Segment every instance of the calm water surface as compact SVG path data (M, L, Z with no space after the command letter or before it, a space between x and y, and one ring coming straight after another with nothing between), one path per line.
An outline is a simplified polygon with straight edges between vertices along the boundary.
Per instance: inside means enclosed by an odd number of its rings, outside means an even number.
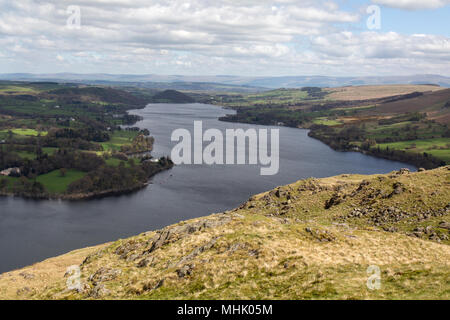
M124 238L184 220L230 209L236 207L245 201L252 195L308 177L324 177L346 173L360 173L364 174L385 173L405 167L415 169L409 165L363 155L359 153L343 153L334 151L322 143L307 136L307 130L280 128L280 172L275 176L260 176L259 166L178 166L153 178L150 187L131 195L78 202L48 201L36 201L17 198L0 198L0 273L20 267L79 248ZM265 128L260 126L219 122L218 117L234 112L219 107L199 104L180 105L166 104L148 105L146 109L132 112L145 118L136 125L142 128L148 128L156 139L154 156L169 155L174 144L169 140L173 129L182 128L192 130L194 120L202 120L205 129L212 128L223 130L230 128Z

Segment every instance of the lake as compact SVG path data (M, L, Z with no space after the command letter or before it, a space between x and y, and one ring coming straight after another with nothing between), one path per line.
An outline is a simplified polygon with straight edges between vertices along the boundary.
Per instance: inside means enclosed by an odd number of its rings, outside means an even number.
M324 177L347 173L358 173L363 174L386 173L403 168L417 169L412 166L397 162L380 159L353 152L344 153L335 151L319 141L308 137L308 130L281 127L280 132L280 172L274 176L260 176L260 166L194 165L181 165L154 177L150 186L133 194L94 200L76 202L54 201L39 201L8 197L0 198L0 273L24 266L80 248L116 240L166 226L184 220L227 210L237 207L252 195L308 177ZM219 117L234 112L215 106L196 104L177 105L173 104L148 105L145 109L130 112L141 116L145 119L137 123L140 128L148 128L156 140L153 154L157 156L170 155L172 147L177 143L169 141L173 130L180 128L193 129L194 120L202 120L204 129L215 128L222 130L237 128L274 128L268 127L217 121Z

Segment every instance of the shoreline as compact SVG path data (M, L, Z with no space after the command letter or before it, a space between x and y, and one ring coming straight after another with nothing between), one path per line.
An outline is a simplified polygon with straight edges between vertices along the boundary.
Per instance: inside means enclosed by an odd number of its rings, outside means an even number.
M391 161L402 162L406 164L414 166L418 169L421 167L420 163L413 161L408 160L396 155L389 156L372 152L369 150L364 150L360 148L336 148L325 139L321 139L321 137L314 134L314 132L311 128L298 126L297 127L284 125L273 124L269 126L291 128L296 129L309 130L308 137L319 141L323 143L332 149L338 152L357 152L380 159L389 160ZM267 124L261 124L253 122L247 122L230 120L230 119L225 117L223 118L219 118L219 121L225 122L236 123L241 123L257 125L268 126ZM426 169L434 169L447 165L443 163L441 166L437 166L425 168ZM225 109L230 109L235 110L231 108L223 107Z
M162 169L150 176L148 181L132 187L125 189L110 189L98 192L83 193L73 194L64 194L60 195L52 194L41 194L37 195L21 194L17 194L9 192L0 192L0 197L9 197L26 199L31 200L42 200L57 201L59 200L73 202L79 201L100 199L112 196L118 196L130 194L136 192L145 188L151 184L150 179L157 175L157 174L171 169L173 165Z

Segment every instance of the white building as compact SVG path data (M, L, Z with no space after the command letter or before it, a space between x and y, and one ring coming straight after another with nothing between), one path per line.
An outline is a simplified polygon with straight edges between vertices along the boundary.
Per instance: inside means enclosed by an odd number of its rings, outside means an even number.
M7 169L6 169L2 171L0 171L0 175L3 176L9 176L12 174L10 173L16 172L14 173L20 174L20 168L9 168Z

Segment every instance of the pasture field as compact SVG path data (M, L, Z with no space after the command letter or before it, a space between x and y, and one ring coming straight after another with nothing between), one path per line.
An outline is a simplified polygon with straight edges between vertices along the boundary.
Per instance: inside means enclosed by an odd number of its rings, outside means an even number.
M122 130L123 131L116 131L111 135L111 139L107 142L105 142L101 143L102 146L104 150L104 152L108 153L116 151L120 151L120 149L123 145L130 144L133 140L138 134L138 133L139 132Z
M29 94L33 94L38 93L36 90L30 87L25 86L5 85L0 85L0 94L10 95Z
M14 151L14 153L15 153L21 157L23 159L32 160L36 158L36 154L32 152L22 151Z
M15 154L16 154L23 159L34 160L37 156L36 152L22 150L16 145L8 145L10 146L5 146L3 147L3 151L7 151L7 149ZM45 148L41 148L42 152L45 154L52 155L59 148L49 147L43 147ZM0 134L0 138L1 140L1 136Z
M221 104L229 107L246 106L244 107L258 106L262 106L285 105L294 105L301 102L308 98L308 92L300 89L278 89L259 93L243 95L233 94L226 95L225 99L222 94L216 99Z
M36 178L36 182L37 181L44 185L46 190L51 193L64 193L69 185L73 182L78 180L84 177L86 173L78 170L72 169L68 169L64 177L61 176L60 170L56 170L51 172L47 174L41 175Z
M325 117L319 117L321 118L317 118L312 122L315 124L330 126L334 126L341 125L342 123L342 122L337 120L329 119Z
M125 165L125 167L129 167L129 163L126 161L121 160L116 158L109 158L105 160L105 161L107 165L116 167L119 166L122 161Z
M10 131L14 134L24 136L45 136L49 133L46 131L38 131L34 129L30 129L14 128L16 129L4 130L0 131L0 132L7 133Z
M41 149L43 150L42 151L47 154L52 155L56 150L57 152L58 148L50 147L45 147Z
M432 155L444 161L448 164L450 163L450 138L437 138L433 139L429 139L406 141L397 142L380 144L376 145L383 149L387 148L401 150L418 153L427 153Z

